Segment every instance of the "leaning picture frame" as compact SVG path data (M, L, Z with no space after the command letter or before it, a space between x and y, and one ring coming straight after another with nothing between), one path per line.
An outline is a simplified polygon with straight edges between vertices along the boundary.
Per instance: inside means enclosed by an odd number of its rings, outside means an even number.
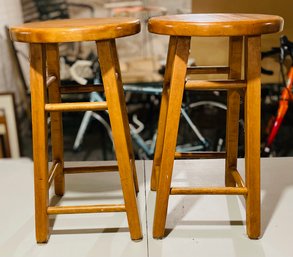
M8 92L4 93L0 93L0 110L4 113L6 121L6 127L7 131L6 132L9 136L8 138L11 158L19 158L20 156L20 149L18 133L17 121L16 116L15 105L14 94L11 92Z

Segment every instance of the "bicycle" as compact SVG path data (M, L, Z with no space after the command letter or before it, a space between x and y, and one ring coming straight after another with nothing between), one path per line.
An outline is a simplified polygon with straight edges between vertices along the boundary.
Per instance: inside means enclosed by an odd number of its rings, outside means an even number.
M272 152L273 144L278 133L281 125L288 110L289 102L293 101L292 87L293 85L293 42L290 42L286 36L282 36L280 39L280 47L276 48L272 48L270 51L262 53L262 57L265 58L265 57L277 54L279 55L279 61L282 77L284 87L283 88L279 97L279 105L276 116L271 123L272 124L268 129L269 133L264 147L262 151L262 156L271 156ZM290 57L291 65L288 72L287 79L285 78L284 63L287 57ZM262 68L262 72L266 74L272 75L273 73L272 71Z
M208 99L192 101L185 99L185 103L181 106L181 119L178 136L176 150L178 152L210 151L214 150L218 151L222 151L224 146L224 139L223 134L218 132L222 130L218 127L217 133L206 133L206 129L200 121L202 115L211 117L212 116L221 116L225 115L227 108L225 104L217 100ZM150 132L148 139L144 139L142 133L144 130L145 124L138 119L136 114L134 113L132 121L136 126L130 123L131 131L131 135L133 139L134 145L138 146L138 157L141 159L152 159L154 154L155 146L157 136L157 132L156 128L151 134ZM216 139L211 137L210 134L216 135ZM159 109L156 108L158 114ZM216 98L220 98L217 95Z
M192 121L195 118L200 116L199 114L204 112L203 108L210 113L209 115L219 116L219 112L223 112L220 116L224 116L227 108L224 103L218 100L219 96L215 95L216 100L212 99L200 100L196 99L195 101L185 100L185 104L181 107L181 117L182 121L180 126L177 147L177 152L203 151L207 151L211 150L222 151L224 146L224 138L220 137L218 131L216 134L217 139L210 140L201 130L196 122ZM150 121L142 121L143 117L139 119L136 107L134 111L132 110L130 116L131 120L130 127L130 133L133 140L136 156L140 159L152 159L154 154L156 139L157 135L156 126L154 123L153 129L145 129L147 123L153 123L154 119ZM124 89L126 93L146 95L151 95L151 101L147 100L148 103L152 103L158 111L159 99L163 88L158 84L154 83L150 84L146 83L142 85L124 85ZM84 115L73 146L73 150L77 151L81 145L91 118L98 120L104 126L111 141L112 141L110 126L106 120L100 115L94 112L87 111ZM93 92L90 97L91 101L103 101L103 97L98 92ZM191 133L186 134L187 129L190 129ZM129 106L134 103L128 102L128 110ZM145 106L142 103L138 109ZM143 116L145 116L145 109L143 112ZM223 127L218 130L223 130ZM205 95L204 98L208 98ZM216 143L210 142L215 141ZM184 124L182 128L182 123Z

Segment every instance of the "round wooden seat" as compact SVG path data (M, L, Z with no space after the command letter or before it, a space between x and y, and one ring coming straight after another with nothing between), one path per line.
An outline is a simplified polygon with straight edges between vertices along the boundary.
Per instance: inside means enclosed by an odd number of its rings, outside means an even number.
M89 41L93 41L116 38L132 35L140 32L140 24L138 19L123 17L117 18L102 18L80 19L71 19L69 23L68 20L54 20L39 22L28 23L17 26L12 26L10 29L10 33L12 40L16 41L32 43L57 43L68 42Z
M154 17L149 20L148 28L150 32L158 34L177 36L230 36L253 35L258 35L278 32L282 30L283 26L283 19L279 16L259 14L237 14L212 13L208 14L189 14Z

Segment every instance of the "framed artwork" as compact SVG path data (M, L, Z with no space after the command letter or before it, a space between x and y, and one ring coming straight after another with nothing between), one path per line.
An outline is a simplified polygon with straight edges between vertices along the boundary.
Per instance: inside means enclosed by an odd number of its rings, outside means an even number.
M10 150L10 157L13 158L19 158L20 156L19 138L18 135L17 124L15 108L14 94L12 93L0 93L0 105L1 115L3 122L1 122L0 127L0 132L4 138L6 137L9 144L9 146L5 146Z
M0 110L0 158L7 157L11 157L10 145L9 138L9 132L7 127L7 123L6 119L5 110L1 109Z

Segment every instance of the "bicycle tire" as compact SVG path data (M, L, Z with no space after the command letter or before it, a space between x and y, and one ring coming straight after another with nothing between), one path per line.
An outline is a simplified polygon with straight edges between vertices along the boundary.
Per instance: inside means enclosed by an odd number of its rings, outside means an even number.
M226 113L227 107L225 102L217 101L208 99L194 102L188 105L187 109L190 117L200 132L203 138L201 138L195 133L186 133L189 131L188 126L184 125L184 117L181 117L178 135L177 144L177 151L183 152L196 151L225 151L226 118ZM239 119L239 153L239 157L244 156L244 124L243 119Z

